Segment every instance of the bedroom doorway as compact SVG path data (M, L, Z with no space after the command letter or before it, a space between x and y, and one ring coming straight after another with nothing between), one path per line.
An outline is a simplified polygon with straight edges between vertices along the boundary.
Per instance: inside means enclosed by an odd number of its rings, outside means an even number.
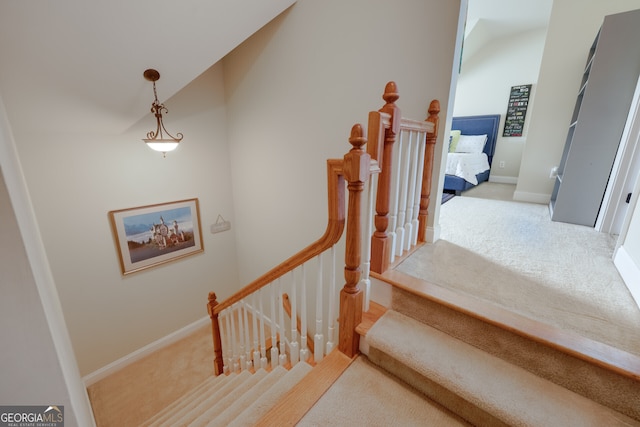
M506 247L506 240L502 241L494 241L494 246L489 250L482 250L475 252L468 250L460 243L456 244L447 240L447 232L449 229L456 230L464 229L467 233L462 240L470 246L482 244L483 238L477 236L477 242L474 241L475 229L465 222L470 216L474 219L479 219L480 215L474 214L472 209L466 210L467 214L460 218L456 218L451 227L446 226L446 221L443 221L443 214L446 215L446 211L456 206L455 200L459 197L455 197L436 211L436 224L434 228L441 228L437 235L443 237L440 248L444 242L445 249L451 249L452 245L462 248L465 256L475 259L482 258L482 264L474 270L477 273L468 282L476 288L483 288L477 285L480 276L482 278L494 276L497 271L504 272L508 270L501 265L497 268L491 269L491 266L499 265L497 259L492 261L492 256ZM493 193L491 188L496 184L508 184L508 183L491 180L475 188L464 192L460 199L474 197L488 199L494 199L510 201L509 205L523 205L534 208L539 207L537 214L532 216L521 223L514 224L509 233L504 233L504 239L511 239L513 236L518 243L512 253L517 250L521 257L511 260L515 265L530 258L531 245L542 245L540 242L544 240L544 235L540 235L532 232L529 226L535 219L547 219L546 223L551 225L555 228L563 228L564 224L551 223L546 206L546 201L541 201L538 203L526 203L514 201L513 194L510 189L499 195ZM452 88L451 107L450 107L453 112L450 116L487 114L488 110L482 110L482 108L487 108L486 97L483 96L482 89L474 89L466 80L465 73L472 72L476 72L476 77L479 71L471 67L479 66L479 61L474 62L467 59L462 63L460 73L454 72L454 81L456 82ZM589 304L604 304L615 305L617 300L611 295L614 291L599 290L602 292L595 292L596 297L582 298L586 300L587 309L583 311L587 314L583 317L587 317L590 310ZM485 217L485 222L482 226L483 230L487 231L487 236L485 240L490 240L491 235L503 231L506 225L495 220L495 216L488 214ZM634 339L640 339L635 331L637 331L637 325L634 327L620 321L617 325L613 322L614 326L610 329L616 333L625 330L624 334L620 334L622 338L632 337ZM498 147L493 164L497 166L495 174L493 169L491 175L502 175L500 166L501 156L506 154L500 151L506 145L513 145L514 140L501 138L498 142ZM544 262L539 262L541 267L561 264L560 258L561 252L555 253L550 250L548 246L544 247L548 248L539 252L546 257ZM560 287L559 295L562 295L568 305L573 298L581 302L579 285L576 285L573 289ZM594 229L587 227L580 227L579 233L583 231L589 236L575 243L576 253L583 253L585 249L585 243L591 237L597 238L602 236L592 236ZM445 269L442 265L430 265L430 268L424 270L432 273L438 269L445 270L449 273L455 271L456 275L460 275L463 269L462 266L466 263L459 263L449 269ZM612 268L614 277L616 272L610 255L598 257L599 260L603 260L608 262L606 269L608 275ZM621 318L627 317L637 319L634 315L637 315L637 308L629 307L625 303L625 314ZM538 294L544 288L535 280L531 279L531 287L527 288L528 290L535 289ZM557 295L545 299L547 306L557 306L559 299ZM429 281L437 284L439 280L444 284L451 279L452 274L444 278L429 278ZM568 322L575 322L578 329L584 326L580 324L580 316L569 316ZM620 286L615 286L615 292L621 294L626 294L625 284L621 282ZM526 301L523 294L519 294L511 295L512 299L519 302ZM513 283L519 281L526 282L522 275L518 275L508 283ZM500 101L497 105L502 113L506 105L506 101ZM470 40L465 38L464 47L465 51L470 50L469 44ZM489 62L488 54L484 51L483 65ZM567 231L567 238L558 238L557 241L569 241L570 233ZM596 284L601 285L604 283L613 283L605 280L596 280ZM522 147L526 143L526 139L528 128L525 127L525 137L522 143ZM561 263L566 266L563 271L568 271L571 267L570 263L565 264ZM493 273L477 275L479 271L490 271ZM614 310L610 312L618 316L622 310ZM604 243L600 242L599 247L606 247L608 242ZM444 175L445 166L442 165L440 171ZM510 288L506 285L504 292L509 293ZM434 244L431 248L435 251L438 246ZM476 101L480 99L484 102L482 105ZM502 209L499 208L494 211L502 213ZM585 278L585 283L589 284L592 282ZM604 267L600 269L599 274L605 271ZM470 7L475 0L469 0ZM535 93L535 85L532 99L534 101ZM607 331L603 336L612 335ZM602 295L607 295L607 297L603 301ZM506 158L507 165L511 162ZM562 312L562 306L557 310ZM638 150L638 155L640 159L640 150ZM440 176L441 183L444 176ZM502 122L499 130L502 131ZM445 128L445 133L450 130ZM530 280L530 275L525 277ZM612 341L611 345L616 345ZM525 126L528 126L528 120ZM567 253L566 247L564 252ZM554 242L546 242L550 244Z

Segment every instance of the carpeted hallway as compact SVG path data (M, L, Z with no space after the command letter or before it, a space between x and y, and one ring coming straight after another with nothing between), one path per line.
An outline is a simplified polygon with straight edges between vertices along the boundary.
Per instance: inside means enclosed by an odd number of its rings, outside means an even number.
M512 202L513 187L506 184L484 183L459 197L455 197L441 206L440 221L442 229L441 240L432 245L425 245L396 268L400 271L445 287L450 287L501 305L533 319L576 332L587 337L640 356L640 311L611 261L615 242L614 238L588 227L550 221L547 205Z

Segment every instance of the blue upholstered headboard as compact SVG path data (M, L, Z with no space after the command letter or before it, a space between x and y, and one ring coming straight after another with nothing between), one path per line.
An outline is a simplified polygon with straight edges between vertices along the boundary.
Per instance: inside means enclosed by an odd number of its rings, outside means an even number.
M483 115L473 116L453 117L451 130L460 130L462 135L480 135L487 134L487 141L483 151L488 155L489 164L491 164L495 150L498 133L498 129L500 121L500 117L499 113L494 115Z

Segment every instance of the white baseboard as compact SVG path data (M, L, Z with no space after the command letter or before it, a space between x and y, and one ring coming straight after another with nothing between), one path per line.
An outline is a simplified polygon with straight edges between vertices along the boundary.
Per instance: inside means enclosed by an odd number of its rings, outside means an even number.
M640 269L630 256L623 246L620 246L616 252L614 258L614 263L618 270L626 285L639 308L640 308Z
M517 177L507 176L502 176L490 175L489 180L489 182L491 182L509 184L517 184L518 180L518 178Z
M550 194L533 193L518 191L514 192L513 200L517 201L534 203L543 204L548 204L550 200Z
M427 243L433 243L437 241L440 237L441 228L439 224L435 226L427 226L426 233L426 239Z
M153 353L186 337L210 322L210 318L206 316L201 319L194 322L174 332L151 343L113 362L83 377L84 384L87 387L99 381L133 363Z

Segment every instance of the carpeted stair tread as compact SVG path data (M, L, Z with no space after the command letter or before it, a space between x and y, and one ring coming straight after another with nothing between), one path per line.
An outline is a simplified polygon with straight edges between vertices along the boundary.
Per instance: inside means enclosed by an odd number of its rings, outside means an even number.
M509 425L527 425L566 426L570 425L593 426L640 425L637 421L539 377L527 371L454 338L440 331L390 309L370 330L366 339L371 349L370 356L374 362L381 363L374 358L376 352L380 352L389 357L378 360L392 360L391 364L386 361L384 368L394 373L394 365L400 366L398 371L407 368L418 376L427 378L488 414Z
M233 421L228 424L229 427L236 426L244 426L255 425L259 419L271 409L287 391L300 381L306 375L311 371L312 366L305 362L299 362L290 370L275 384L249 407L242 411Z
M160 411L140 425L139 427L147 427L151 426L155 423L159 422L165 417L171 416L177 409L186 404L193 399L201 395L211 388L221 386L227 380L227 376L214 376L212 375L204 381L178 399L166 406Z
M241 397L246 392L255 386L257 383L268 375L267 371L259 368L256 372L240 383L232 390L228 392L225 396L216 400L213 404L209 400L207 405L202 404L198 407L194 409L193 413L188 416L183 417L178 423L178 425L187 425L191 427L202 427L214 419L229 406Z
M203 400L215 390L223 387L236 376L236 374L230 375L212 376L196 387L166 407L157 414L141 425L144 427L158 427L169 420L173 418L176 414L185 410L184 408L189 406L193 407Z
M208 402L215 402L232 390L240 383L241 383L252 375L247 371L242 371L241 373L229 375L227 381L220 387L203 394L197 398L187 403L160 424L157 426L164 427L173 427L177 426L178 421L199 406L205 404Z
M366 357L360 356L348 367L331 387L295 426L299 427L314 426L425 426L452 427L469 426L470 424L438 404L425 398L425 396L403 382L398 380L387 372L371 363Z
M236 417L243 411L261 397L288 372L285 368L278 366L263 378L225 409L206 425L208 427L225 427Z

